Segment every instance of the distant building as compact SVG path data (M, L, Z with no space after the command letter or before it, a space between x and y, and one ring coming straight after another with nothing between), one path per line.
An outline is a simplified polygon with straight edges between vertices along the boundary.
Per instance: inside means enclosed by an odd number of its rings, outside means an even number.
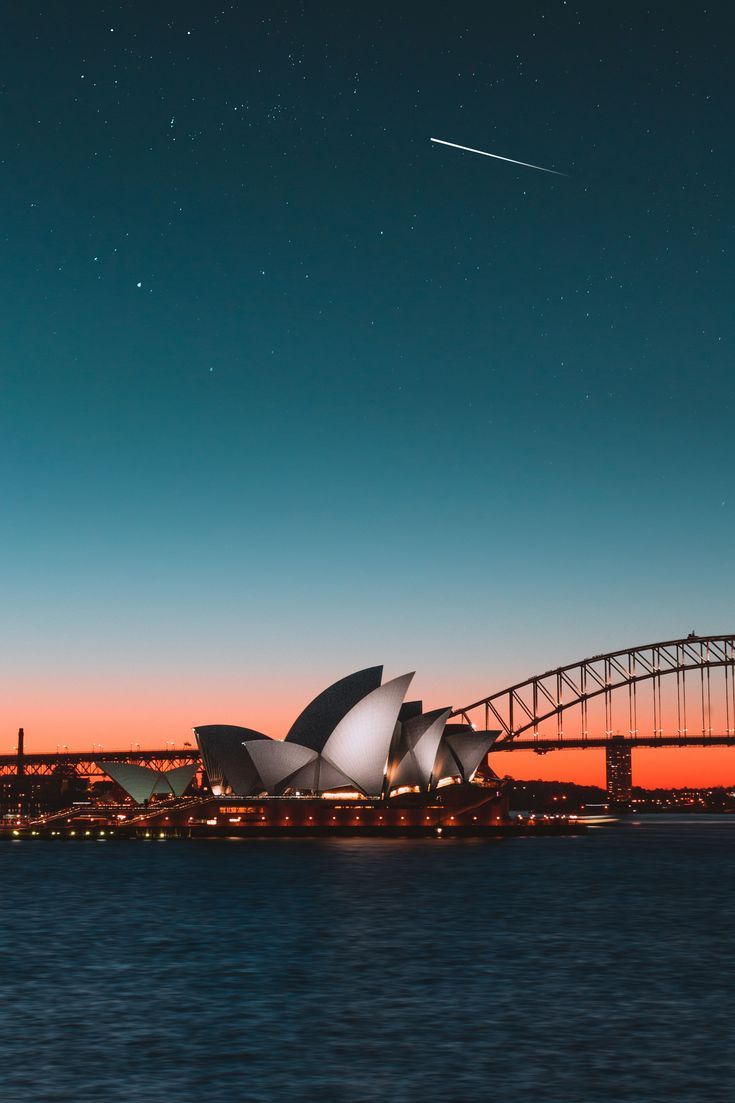
M606 786L608 795L611 801L618 803L625 803L631 799L632 791L632 750L630 742L620 735L611 739L606 748Z

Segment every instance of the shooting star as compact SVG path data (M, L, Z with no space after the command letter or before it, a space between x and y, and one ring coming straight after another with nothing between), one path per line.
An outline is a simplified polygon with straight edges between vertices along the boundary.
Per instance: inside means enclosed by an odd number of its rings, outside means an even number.
M524 167L528 167L539 171L562 176L567 176L568 174L540 166L520 161L485 151L480 150L435 138L431 138L430 141L439 144L464 151L473 153L507 162Z

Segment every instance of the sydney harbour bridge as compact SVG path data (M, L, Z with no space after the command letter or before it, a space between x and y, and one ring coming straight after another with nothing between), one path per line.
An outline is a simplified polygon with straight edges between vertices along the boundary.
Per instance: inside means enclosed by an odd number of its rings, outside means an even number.
M629 796L632 783L631 755L634 747L705 747L735 745L735 635L700 636L692 633L684 638L637 646L597 655L534 676L455 710L454 716L479 728L501 730L492 752L530 750L540 754L558 750L603 748L606 754L608 792L620 797Z
M605 749L608 791L623 798L632 785L631 752L636 747L690 747L735 746L735 635L700 636L692 633L686 637L600 654L541 673L454 710L453 719L483 729L501 731L490 758L502 752L530 750L540 754L567 749ZM199 761L198 749L189 742L178 748L169 742L164 749L112 748L94 747L91 752L76 752L63 748L53 753L26 753L22 728L16 753L0 755L0 775L104 777L103 761L124 761L163 770Z

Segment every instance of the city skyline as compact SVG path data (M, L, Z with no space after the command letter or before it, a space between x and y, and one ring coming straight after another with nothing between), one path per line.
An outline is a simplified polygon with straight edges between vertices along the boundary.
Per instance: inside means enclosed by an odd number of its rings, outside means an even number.
M413 692L431 708L463 705L539 671L614 648L735 628L728 555L735 528L727 452L733 408L731 277L729 12L718 6L699 13L625 3L588 12L570 4L523 3L499 14L481 3L361 8L256 3L216 11L165 0L152 12L138 3L74 12L15 8L4 17L3 230L4 315L0 454L3 476L1 743L10 751L20 725L33 749L184 742L197 724L232 720L284 735L297 704L342 674L382 661L391 674L417 670ZM735 752L635 750L637 784L711 784L735 780ZM601 782L604 754L570 751L539 758L519 752L498 757L509 774ZM568 175L558 176L432 143L432 136Z

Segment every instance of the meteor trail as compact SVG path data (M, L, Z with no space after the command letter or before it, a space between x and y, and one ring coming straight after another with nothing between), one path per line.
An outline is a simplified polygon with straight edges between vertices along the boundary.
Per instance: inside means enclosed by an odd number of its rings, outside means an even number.
M496 159L514 164L557 175L567 176L568 174L540 166L516 160L485 151L480 150L435 138L430 138L431 142Z

